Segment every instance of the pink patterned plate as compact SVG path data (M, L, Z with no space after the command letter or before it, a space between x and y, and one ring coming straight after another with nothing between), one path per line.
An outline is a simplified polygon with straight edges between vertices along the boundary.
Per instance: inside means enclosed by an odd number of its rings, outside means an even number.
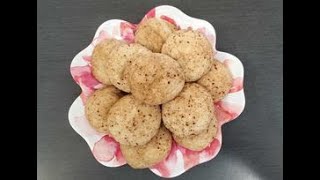
M95 45L105 38L111 38L122 39L128 42L133 42L136 25L123 20L112 19L105 22L98 28L91 44L75 56L72 61L70 69L72 76L75 81L81 88L82 92L78 98L72 104L69 111L69 121L72 127L79 135L83 137L88 144L96 160L105 166L110 167L117 167L127 164L121 153L118 143L110 136L96 132L88 123L84 114L84 104L88 96L97 89L104 87L92 75L90 62L93 49ZM151 171L159 176L168 178L177 176L183 173L189 169L197 165L208 161L214 158L218 153L221 147L222 139L221 126L226 123L238 117L244 109L245 101L243 86L243 66L239 59L228 53L217 51L214 57L225 64L231 71L233 78L233 86L228 95L218 103L214 104L219 123L218 135L206 149L198 152L186 149L178 145L174 142L169 156L162 162L150 168ZM206 35L212 44L212 48L216 49L216 34L212 25L206 21L188 16L178 9L167 5L163 5L154 8L147 13L144 18L156 17L161 18L171 23L175 24L182 29L191 28L200 31Z

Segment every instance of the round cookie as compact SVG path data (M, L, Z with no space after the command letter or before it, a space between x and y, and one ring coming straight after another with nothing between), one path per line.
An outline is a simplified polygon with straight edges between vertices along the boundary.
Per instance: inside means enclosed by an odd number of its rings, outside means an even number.
M154 52L156 52L160 53L163 44L166 40L170 34L176 30L176 27L172 24L164 20L156 18L151 18L142 22L138 25L137 30L135 33L135 42L136 42L144 46Z
M114 39L107 39L100 42L100 43L96 45L93 51L92 56L91 64L92 66L92 73L95 78L102 83L106 85L111 85L111 83L108 76L107 75L107 59L109 58L109 54L111 53L113 49L123 43L122 41Z
M165 127L161 127L158 132L157 135L152 138L147 144L139 146L131 146L120 144L120 148L122 153L128 164L129 165L133 168L138 169L147 168L152 166L160 162L166 158L170 152L172 144L172 139L171 134Z
M118 46L110 53L109 58L107 61L107 65L108 64L106 73L109 78L111 83L116 87L121 90L126 92L130 92L130 87L128 81L123 74L125 68L133 61L139 56L146 53L150 53L152 52L147 49L139 44L134 43L132 44L122 44Z
M166 55L157 53L154 53L141 56L134 61L130 67L130 85L133 96L139 100L151 105L158 105L167 102L177 96L183 88L185 81L183 72L179 64L173 59Z
M231 88L232 88L232 80L233 82L232 76L230 71L224 64L217 60L214 60L211 68L209 72L198 80L197 83L201 85L207 89L212 96L212 97L215 103L216 102L220 100L226 96Z
M127 145L135 146L139 145L143 145L150 141L157 133L159 129L161 121L161 111L159 106L148 105L135 99L132 95L127 95L123 97L112 106L109 112L107 124L111 135L113 136L115 140L122 144Z
M88 120L90 125L99 132L106 133L108 133L107 123L107 119L108 113L113 104L117 101L122 97L122 95L121 91L117 89L113 86L108 86L104 88L97 90L91 95L89 96L85 105L85 113L86 117Z
M176 98L169 102L162 105L162 117L164 125L173 133L177 136L182 137L186 137L191 135L195 135L199 134L208 128L210 122L214 117L214 110L213 101L209 92L203 87L195 83L187 83L180 94Z
M195 151L200 151L206 148L212 141L215 137L217 133L217 129L218 127L217 123L217 119L214 117L211 121L208 128L200 133L201 134L190 136L184 137L182 138L173 134L173 137L176 142L180 145L188 149Z
M162 48L162 53L166 54L177 60L181 66L185 74L186 82L196 81L204 75L209 71L212 63L213 53L213 49L210 42L208 40L204 35L197 31L189 30L179 30L169 36L167 40L164 44Z

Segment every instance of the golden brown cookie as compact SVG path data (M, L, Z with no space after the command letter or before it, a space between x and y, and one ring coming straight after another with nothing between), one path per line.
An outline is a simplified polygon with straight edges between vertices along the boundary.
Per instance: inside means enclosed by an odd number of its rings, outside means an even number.
M224 98L228 93L232 86L232 76L230 71L224 64L217 60L214 60L211 68L209 72L197 81L197 83L201 85L207 89L210 93L211 94L214 101L215 102L216 102Z
M203 87L195 83L187 83L180 94L176 98L169 102L162 105L162 117L164 125L173 133L177 136L182 137L199 134L208 128L210 122L214 117L214 110L213 101L209 92Z
M85 105L85 114L88 120L90 125L99 132L106 133L108 133L108 129L106 123L109 110L115 102L119 100L122 96L123 95L120 90L117 89L113 86L107 86L107 87L97 90L91 95L89 96Z
M135 33L135 42L136 42L144 46L154 52L161 52L161 49L163 44L166 40L170 34L176 30L176 27L172 24L164 20L156 18L151 18L144 21L140 24L138 25L137 30Z
M217 129L218 127L217 123L218 123L216 118L214 117L211 121L208 128L197 135L193 135L185 137L182 138L173 134L173 137L176 142L180 145L188 149L195 151L200 151L206 148L212 141L215 137L217 133Z
M179 64L173 59L166 55L157 53L154 53L138 57L133 63L130 67L130 85L133 96L139 100L151 105L158 105L167 102L177 96L182 89L184 85L185 81L183 73L181 68Z
M127 145L135 146L139 145L143 145L150 141L157 133L159 129L161 121L161 114L160 107L156 106L148 105L135 99L132 95L126 95L114 104L110 109L107 122L110 133L115 139L117 141L122 144Z
M94 50L93 50L91 63L92 67L92 73L95 78L102 83L106 85L111 85L111 83L108 76L107 75L107 62L106 62L109 57L109 55L112 51L115 48L124 42L114 39L107 39L105 40L104 40L95 46Z
M109 77L110 81L113 85L121 90L126 92L130 92L130 87L128 81L123 74L125 68L133 61L139 56L146 53L152 53L148 49L139 44L134 43L132 44L124 44L124 43L114 48L114 51L111 52L107 61L108 67L107 65L106 73L107 77Z
M120 148L122 153L128 164L129 165L133 168L138 169L147 168L152 166L160 162L166 158L170 152L172 143L172 139L171 134L166 128L162 126L156 136L153 137L147 144L139 146L131 146L120 144Z
M204 35L197 31L189 30L179 30L169 36L162 48L162 53L166 54L177 60L181 66L185 74L186 82L196 81L209 71L212 63L213 53L213 49L211 44L208 40Z

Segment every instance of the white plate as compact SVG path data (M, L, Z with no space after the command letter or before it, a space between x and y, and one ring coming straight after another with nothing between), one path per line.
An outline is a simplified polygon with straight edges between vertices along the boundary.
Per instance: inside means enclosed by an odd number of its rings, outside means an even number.
M98 28L91 44L76 55L72 61L70 69L73 78L77 84L81 87L82 91L81 95L77 98L71 106L69 112L69 121L72 127L88 144L95 158L103 165L109 167L118 167L126 164L120 150L119 145L112 137L97 132L89 125L84 113L84 104L88 96L97 89L104 87L91 75L91 69L90 62L93 49L96 44L103 39L110 38L122 39L128 42L133 42L136 25L123 20L112 19L105 22ZM208 147L202 151L197 152L186 149L173 142L172 150L168 157L162 162L149 169L160 177L174 177L179 175L191 168L201 163L206 162L214 158L218 153L221 147L222 139L221 126L225 123L235 119L242 113L245 105L245 99L243 87L243 82L244 72L242 63L238 58L228 53L217 51L214 57L225 64L230 70L234 79L232 88L228 95L218 103L214 104L219 123L218 135ZM200 31L206 35L212 44L212 47L216 50L216 35L214 27L206 21L188 16L178 9L167 5L162 5L154 8L147 13L144 18L156 17L161 18L175 24L182 29L190 28Z

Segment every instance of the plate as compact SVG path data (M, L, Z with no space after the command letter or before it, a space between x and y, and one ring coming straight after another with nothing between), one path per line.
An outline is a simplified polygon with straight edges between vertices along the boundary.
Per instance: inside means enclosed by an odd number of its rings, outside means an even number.
M161 177L170 178L180 175L196 165L209 161L216 157L222 145L222 137L221 126L226 123L231 121L238 117L242 112L245 106L245 99L243 85L244 70L241 61L234 55L216 50L216 33L214 27L208 22L204 20L188 16L180 10L172 6L162 5L152 9L143 17L142 21L148 18L157 17L176 25L182 29L186 29L190 28L202 32L208 38L216 52L214 58L225 64L230 69L233 79L233 85L230 91L226 97L213 105L215 109L218 122L218 131L217 136L208 147L201 151L192 151L182 147L174 142L170 153L166 159L158 164L149 168L152 172ZM102 40L108 38L112 38L124 40L130 43L134 41L134 33L137 25L123 20L113 19L105 22L99 26L91 43L74 57L71 63L70 72L75 82L80 86L82 91L79 97L74 101L69 110L68 116L71 127L86 141L90 148L95 159L103 165L109 167L118 167L126 164L119 147L119 143L109 136L95 131L89 124L85 116L84 109L84 105L88 96L96 90L104 86L91 75L91 55L95 46Z

